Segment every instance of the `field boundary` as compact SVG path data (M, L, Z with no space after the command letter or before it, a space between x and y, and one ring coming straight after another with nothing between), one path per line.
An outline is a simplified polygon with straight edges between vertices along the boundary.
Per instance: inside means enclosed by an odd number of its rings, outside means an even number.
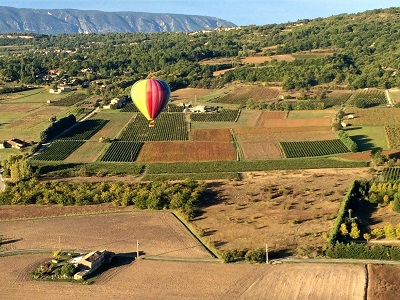
M204 250L208 252L214 259L218 259L218 256L209 248L205 245L202 241L191 229L188 224L181 219L176 213L172 212L171 213L175 218L187 231L201 246Z

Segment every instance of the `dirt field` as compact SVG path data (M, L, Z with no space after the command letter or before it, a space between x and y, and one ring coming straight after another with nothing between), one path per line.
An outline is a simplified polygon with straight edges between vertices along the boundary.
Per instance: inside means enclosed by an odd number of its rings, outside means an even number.
M398 283L400 276L400 267L394 266L370 265L368 267L369 280L368 289L368 295L367 300L395 300L399 298L400 291L400 287Z
M227 182L215 183L212 188L218 196L215 203L205 208L203 214L193 222L195 227L205 232L205 238L221 249L254 249L264 247L267 241L272 252L287 252L303 254L304 249L308 248L312 249L324 244L333 224L342 199L351 183L356 179L370 178L367 169L321 169L321 170L285 171L274 171L258 173L249 173L244 182Z
M196 99L198 99L212 92L214 90L210 89L192 88L184 88L186 89L181 89L174 91L171 93L170 102L175 104L184 103L194 103Z
M236 151L232 142L217 142L213 141L209 142L198 141L200 142L179 142L146 142L143 146L136 161L139 162L178 162L201 161L236 160Z
M0 291L3 295L7 295L7 300L18 299L25 299L29 294L29 299L71 299L75 298L98 299L235 299L272 299L276 300L299 299L328 299L363 300L365 281L365 269L361 266L339 265L264 265L201 263L141 260L112 269L102 274L93 285L84 285L68 283L39 282L30 280L26 274L29 270L42 261L49 258L48 255L20 255L0 258Z
M212 141L227 142L231 142L232 140L232 136L229 129L195 129L190 131L190 139L194 141Z
M147 256L175 257L184 258L211 258L210 254L203 249L199 244L170 213L160 212L131 211L111 214L102 214L25 220L21 221L1 221L1 231L5 238L16 241L6 245L12 249L58 249L60 236L62 249L95 250L104 249L120 253L136 252L136 240L139 240L141 252Z

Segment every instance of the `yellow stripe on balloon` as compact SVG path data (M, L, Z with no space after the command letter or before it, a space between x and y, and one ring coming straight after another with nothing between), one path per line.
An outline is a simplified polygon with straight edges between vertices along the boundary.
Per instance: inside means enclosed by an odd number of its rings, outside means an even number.
M147 109L146 92L147 80L139 80L132 86L131 93L131 97L133 102L140 112L144 115L147 120L152 120Z

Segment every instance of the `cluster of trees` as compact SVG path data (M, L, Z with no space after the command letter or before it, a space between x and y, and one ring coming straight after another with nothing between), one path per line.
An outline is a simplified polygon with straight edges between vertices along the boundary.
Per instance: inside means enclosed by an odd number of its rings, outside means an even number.
M345 84L354 88L374 87L387 88L400 85L398 73L400 66L397 42L400 38L400 26L397 20L400 8L392 8L349 15L344 14L322 19L304 20L293 23L258 26L246 26L236 30L190 34L181 32L161 33L128 33L76 35L33 35L32 39L9 38L1 40L4 45L21 45L21 49L28 47L36 51L23 51L18 55L11 55L6 52L0 58L0 82L41 83L41 74L46 74L49 69L62 69L69 78L79 76L89 80L101 78L109 81L107 86L108 92L125 90L133 81L149 76L157 76L166 80L173 90L180 87L217 87L234 80L281 82L285 89L304 89L320 84ZM239 58L252 55L295 54L300 52L310 52L308 56L299 56L293 61L280 61L274 60L260 64L243 64ZM232 63L201 64L202 59L230 58ZM213 71L230 67L236 68L218 77L213 77ZM312 55L312 51L322 51L328 52L323 55ZM130 71L131 75L127 77L121 76L126 71ZM83 68L91 72L82 73Z
M47 128L40 133L40 136L41 142L46 142L58 135L76 123L76 117L72 114L69 115L51 123Z
M30 179L33 175L33 169L27 160L20 155L13 155L15 156L10 156L8 160L6 160L0 161L0 165L3 169L3 174L5 177L9 177L9 178L12 183L16 183L20 181Z
M368 192L368 201L375 204L377 203L385 206L391 204L393 211L400 213L400 183L394 182L395 183L389 182L373 182L370 186Z
M179 183L170 183L167 181L159 181L143 184L128 184L120 182L114 183L74 183L52 182L41 182L34 178L32 179L18 182L7 186L6 190L0 194L0 205L21 204L39 204L80 205L84 205L104 203L113 203L114 205L123 206L133 205L140 209L150 209L154 210L171 209L182 213L185 217L190 218L194 215L199 204L201 194L205 191L205 185L191 180L187 180Z

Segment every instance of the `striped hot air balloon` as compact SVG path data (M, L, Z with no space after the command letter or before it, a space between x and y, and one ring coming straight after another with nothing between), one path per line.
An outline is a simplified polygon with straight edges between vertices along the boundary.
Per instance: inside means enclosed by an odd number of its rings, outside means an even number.
M161 80L157 79L143 79L145 80L140 80L133 84L131 91L131 97L133 102L138 109L145 117L149 122L149 127L154 127L154 120L159 114L166 106L168 104L171 92L169 87L167 83Z

